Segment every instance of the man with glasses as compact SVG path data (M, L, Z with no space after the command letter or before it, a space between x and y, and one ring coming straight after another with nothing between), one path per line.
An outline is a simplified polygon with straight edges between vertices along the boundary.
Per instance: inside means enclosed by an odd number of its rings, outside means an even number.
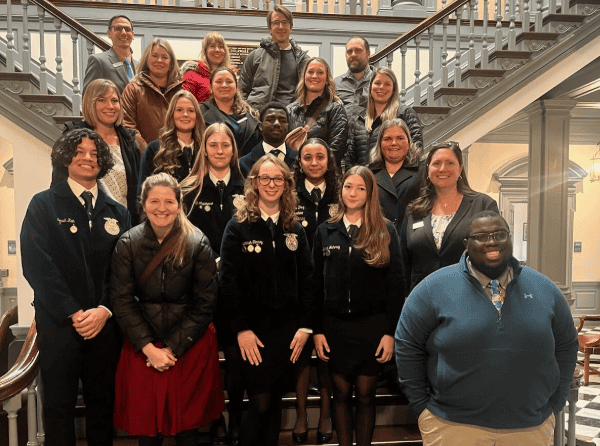
M267 20L270 36L262 39L260 46L249 54L245 60L240 74L239 87L243 97L255 108L259 109L270 101L276 101L286 105L294 101L296 95L295 90L301 75L304 61L308 58L307 51L303 51L290 37L293 26L293 20L292 13L285 7L278 5L268 13Z
M485 210L473 217L464 243L466 250L459 263L439 270L427 277L413 290L404 306L396 331L396 357L400 384L417 416L424 445L513 445L548 446L553 436L555 417L564 407L575 366L578 345L577 336L567 302L552 280L529 268L520 266L512 254L512 243L508 225L500 215Z
M107 79L113 81L121 94L125 87L135 75L135 71L134 62L132 58L131 43L134 37L133 25L127 17L122 15L112 17L109 21L107 34L113 45L110 49L104 52L90 55L84 76L83 91L84 92L88 84L95 79Z
M288 133L289 117L287 109L283 104L276 102L268 102L261 110L259 118L259 126L264 140L254 147L252 151L239 159L240 170L243 176L246 177L256 162L263 156L268 153L272 153L284 162L291 169L297 157L297 152L284 142Z

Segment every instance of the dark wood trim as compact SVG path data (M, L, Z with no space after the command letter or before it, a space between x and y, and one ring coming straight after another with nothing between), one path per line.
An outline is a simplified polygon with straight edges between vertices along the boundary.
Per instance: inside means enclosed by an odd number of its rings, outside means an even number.
M6 311L2 316L0 320L0 348L2 347L5 338L11 325L17 324L18 320L18 308L19 307L15 306Z
M14 365L4 376L0 377L0 402L7 400L18 394L34 380L38 372L38 363L39 353L37 341L37 334L35 320L31 326L19 355Z

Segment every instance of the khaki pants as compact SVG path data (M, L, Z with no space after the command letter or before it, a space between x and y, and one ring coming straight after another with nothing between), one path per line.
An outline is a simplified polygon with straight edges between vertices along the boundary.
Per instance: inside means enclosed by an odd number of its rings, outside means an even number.
M450 422L435 415L426 408L419 417L418 423L422 436L424 446L548 446L552 445L555 422L554 412L541 425L529 428L517 429L492 429L473 425Z

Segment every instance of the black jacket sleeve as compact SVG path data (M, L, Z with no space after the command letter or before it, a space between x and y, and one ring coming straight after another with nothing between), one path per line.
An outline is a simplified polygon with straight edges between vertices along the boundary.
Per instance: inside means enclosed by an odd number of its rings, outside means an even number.
M412 107L404 106L400 106L398 110L397 117L402 119L407 125L409 129L413 143L419 147L423 148L424 144L422 130L423 126L417 113Z

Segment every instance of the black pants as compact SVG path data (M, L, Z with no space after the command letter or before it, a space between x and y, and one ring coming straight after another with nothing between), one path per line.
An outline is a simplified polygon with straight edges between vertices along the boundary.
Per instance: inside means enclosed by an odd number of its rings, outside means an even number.
M36 319L40 354L39 361L44 391L44 409L46 446L76 446L74 418L80 378L83 385L83 396L86 407L86 435L88 446L110 446L113 442L113 412L115 393L115 375L122 344L119 329L114 318L110 318L99 334L91 340L84 340L74 329L70 320L58 322L36 305Z

